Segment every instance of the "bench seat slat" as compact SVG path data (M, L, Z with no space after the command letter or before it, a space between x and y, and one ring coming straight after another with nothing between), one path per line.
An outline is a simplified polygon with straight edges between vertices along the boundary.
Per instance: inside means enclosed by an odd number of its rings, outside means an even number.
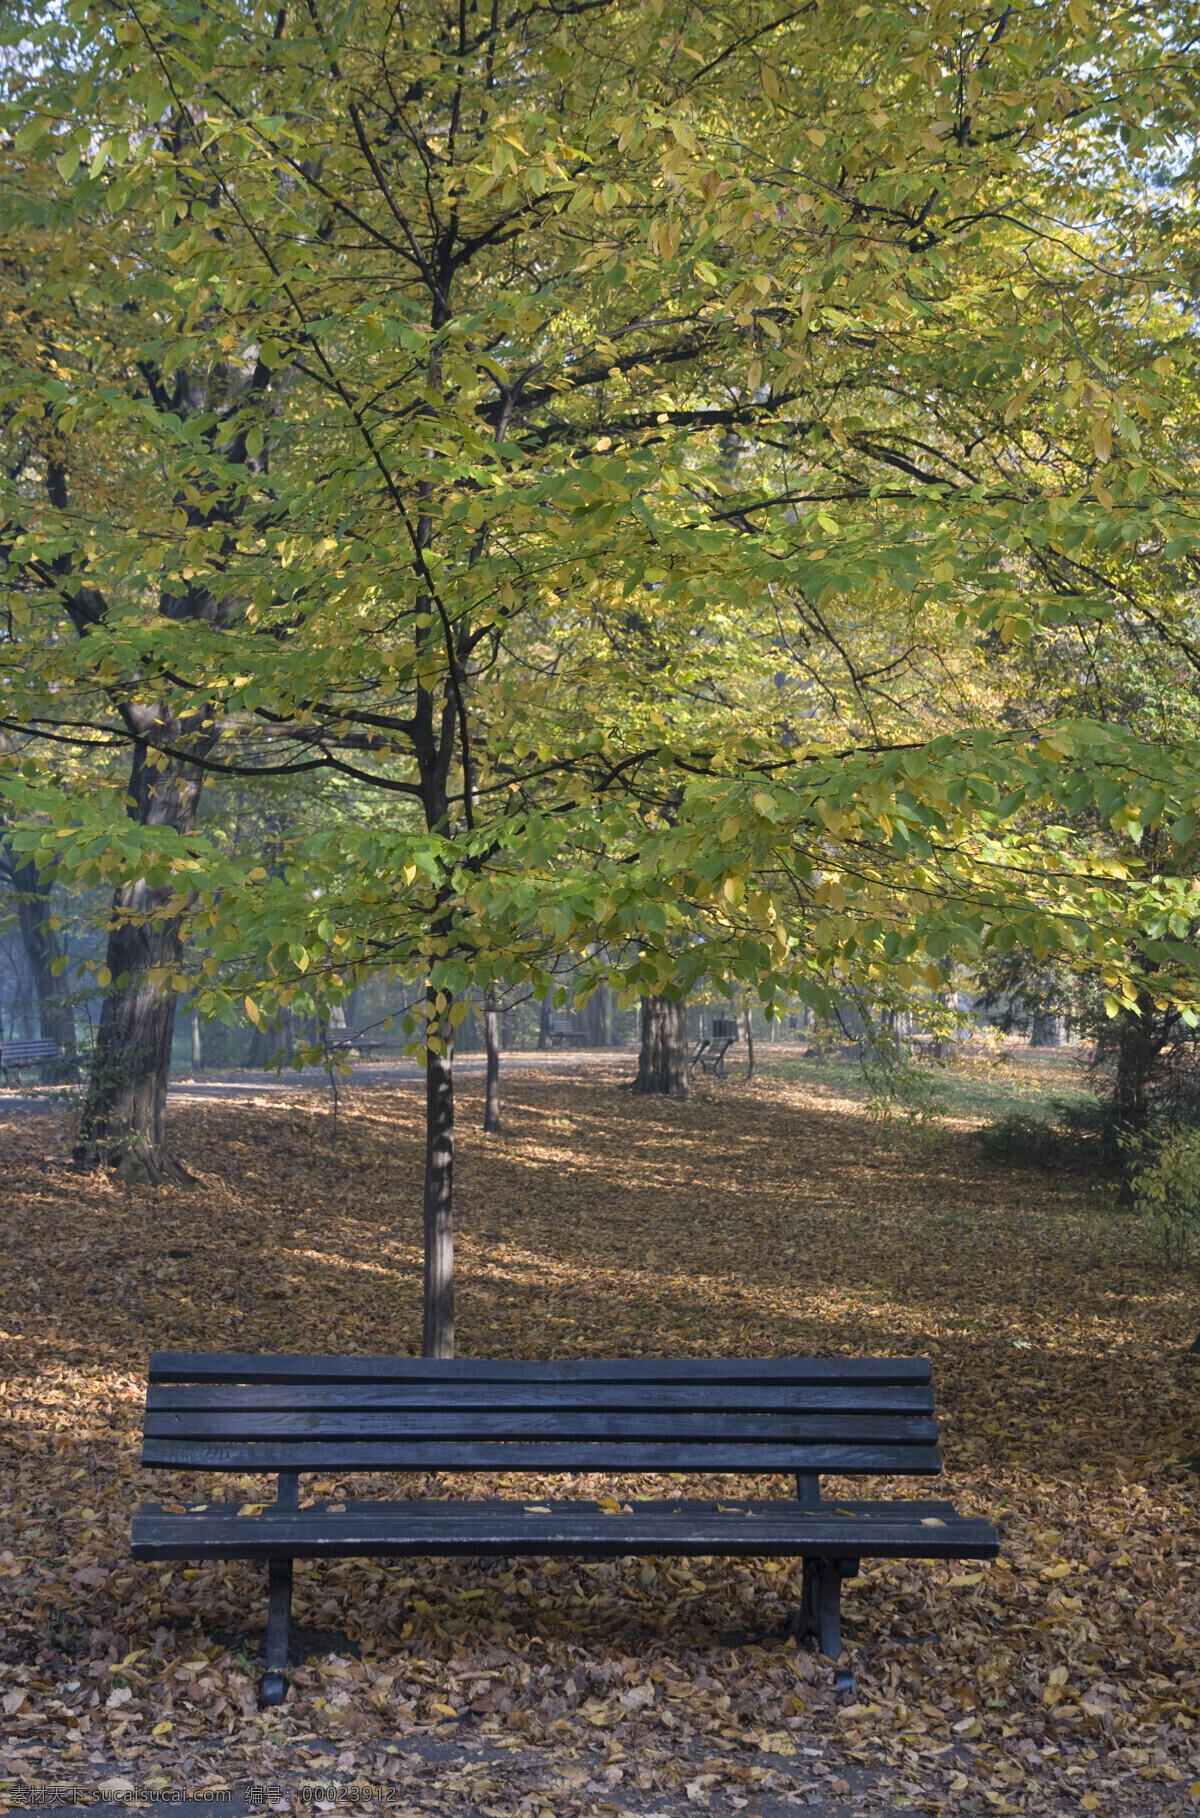
M404 1382L565 1383L602 1382L837 1384L928 1385L932 1373L928 1358L647 1359L583 1360L426 1359L422 1358L183 1353L153 1352L149 1363L150 1382L273 1383Z
M821 1474L936 1475L943 1468L936 1445L840 1445L828 1443L648 1442L539 1442L436 1441L416 1436L406 1441L313 1440L309 1438L252 1442L146 1437L142 1453L142 1464L180 1469L256 1472L403 1471L515 1471L588 1473L597 1471L737 1473L812 1472Z
M205 1438L250 1441L279 1439L352 1440L451 1439L561 1443L576 1441L664 1441L692 1439L714 1445L728 1440L749 1444L822 1440L833 1442L876 1441L894 1445L936 1442L936 1423L928 1416L891 1415L885 1418L845 1415L770 1414L719 1414L673 1410L640 1412L444 1411L439 1409L414 1411L306 1412L275 1411L152 1413L145 1416L145 1435L154 1438Z
M244 1411L279 1412L373 1410L501 1411L521 1416L578 1412L614 1413L624 1409L639 1413L676 1410L682 1413L760 1415L773 1412L813 1414L830 1409L843 1414L932 1413L934 1401L931 1389L913 1385L610 1384L496 1384L462 1383L331 1384L153 1384L147 1394L146 1409L149 1416L169 1412L234 1413Z
M845 1503L807 1510L794 1503L737 1501L733 1506L684 1500L660 1503L633 1503L629 1514L610 1515L588 1502L556 1502L542 1515L515 1502L347 1504L344 1511L269 1509L254 1517L237 1517L235 1504L181 1516L166 1514L149 1504L133 1521L133 1554L138 1559L378 1556L384 1554L620 1557L628 1554L754 1556L862 1557L991 1558L999 1551L996 1533L986 1521L956 1515L947 1504L922 1505ZM938 1510L928 1527L921 1509Z

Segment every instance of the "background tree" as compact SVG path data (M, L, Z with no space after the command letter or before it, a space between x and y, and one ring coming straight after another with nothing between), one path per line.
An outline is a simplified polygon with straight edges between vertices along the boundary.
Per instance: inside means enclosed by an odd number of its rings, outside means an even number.
M633 1083L634 1093L689 1097L691 1084L688 1063L688 1042L686 1024L686 1005L682 1000L657 993L640 999L640 1039L638 1072Z
M0 880L13 904L22 945L37 1000L40 1038L58 1044L71 1067L77 1043L66 961L53 904L53 874L49 869L41 871L35 861L12 852L0 837Z

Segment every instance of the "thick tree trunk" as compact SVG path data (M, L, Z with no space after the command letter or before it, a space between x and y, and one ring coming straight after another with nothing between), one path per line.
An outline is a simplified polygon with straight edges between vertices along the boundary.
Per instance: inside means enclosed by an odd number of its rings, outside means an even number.
M550 997L543 999L539 1007L539 1023L538 1050L543 1051L548 1049L552 1046L551 1039L553 1008Z
M423 1216L424 1232L424 1291L422 1356L446 1358L454 1356L454 1270L452 1202L454 1143L453 1060L453 1028L444 1012L440 1018L429 1017L428 1034L440 1037L446 1051L439 1053L427 1049L426 1074L426 1151Z
M487 1061L484 1124L484 1132L488 1134L501 1134L500 1101L499 1081L500 1077L500 1012L494 995L490 992L485 1000L484 1013L484 1024Z
M202 1068L202 1042L200 1018L197 1012L194 1008L190 1014L191 1055L193 1072L199 1072Z
M690 1092L685 1006L662 995L655 995L641 999L641 1043L638 1072L633 1088L636 1093L686 1097Z
M151 889L139 879L116 891L105 962L113 983L106 990L75 1158L78 1163L109 1165L128 1183L193 1185L193 1177L166 1151L164 1118L177 997L161 977L179 970L184 953L178 918L165 919L161 913L176 894L173 884ZM143 825L167 825L187 834L194 830L202 774L172 761L163 771L146 764L147 746L135 745L130 789L135 817Z
M1031 1022L1030 1046L1037 1048L1057 1048L1060 1044L1060 1028L1058 1015L1048 1012L1034 1012Z
M16 899L18 919L27 962L37 998L41 1039L55 1042L63 1049L68 1069L73 1067L76 1040L73 1010L67 998L67 981L57 963L62 959L62 950L52 923L50 872L40 873L32 859L22 863L14 853L7 865Z
M747 1047L747 1083L754 1078L755 1070L755 1056L751 1009L748 1005L745 1012L745 1023Z

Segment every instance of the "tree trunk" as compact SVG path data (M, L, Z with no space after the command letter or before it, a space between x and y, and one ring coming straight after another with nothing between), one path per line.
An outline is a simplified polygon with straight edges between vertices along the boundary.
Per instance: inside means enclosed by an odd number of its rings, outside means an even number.
M161 912L177 893L172 883L152 889L138 879L116 891L105 960L112 982L106 990L75 1158L77 1163L110 1165L128 1183L192 1185L193 1177L167 1152L164 1135L164 1117L177 999L162 977L180 969L184 954L178 917L164 919ZM147 745L135 744L130 789L134 816L141 825L165 825L187 834L194 830L202 773L172 760L163 771L146 763Z
M270 1030L251 1025L247 1047L245 1065L248 1070L258 1071L267 1069L274 1045Z
M685 1006L662 995L655 995L641 999L641 1043L638 1072L633 1089L640 1094L659 1094L683 1098L690 1094Z
M610 1044L609 1021L608 987L601 985L596 989L586 1007L584 1019L588 1042L591 1047L604 1048Z
M18 919L26 958L37 999L41 1039L55 1042L63 1051L69 1067L73 1067L76 1041L73 1010L67 999L66 979L58 962L64 957L52 921L50 872L41 873L32 859L22 862L12 853L7 866L16 898Z
M485 1000L484 1013L485 1045L487 1057L484 1132L488 1134L501 1134L499 1077L500 1079L500 1011L493 992L489 992Z
M426 1152L423 1213L424 1235L424 1291L422 1356L445 1358L454 1356L454 1275L452 1198L454 1145L453 1060L453 1029L444 1010L439 1017L431 1015L427 1025L429 1036L440 1038L445 1052L436 1053L428 1047L426 1066ZM431 988L428 994L430 1001L437 995Z
M1111 1161L1121 1163L1123 1177L1118 1203L1126 1207L1133 1204L1133 1180L1132 1157L1121 1144L1121 1137L1142 1135L1149 1122L1151 1089L1155 1067L1162 1044L1158 1021L1147 993L1139 992L1138 1012L1121 1009L1117 1015L1116 1064L1113 1096L1114 1126L1109 1144Z
M1060 1030L1058 1016L1050 1012L1038 1011L1033 1014L1031 1023L1030 1046L1036 1048L1057 1048L1060 1044Z
M754 1041L752 1027L752 1011L748 1004L745 1013L745 1023L747 1047L747 1084L753 1079L755 1071L755 1058Z
M548 1050L552 1045L551 1038L553 1011L551 998L547 996L541 1003L539 1007L539 1020L538 1051Z
M202 1044L200 1018L197 1012L194 1008L190 1015L191 1056L193 1072L199 1072L202 1068Z

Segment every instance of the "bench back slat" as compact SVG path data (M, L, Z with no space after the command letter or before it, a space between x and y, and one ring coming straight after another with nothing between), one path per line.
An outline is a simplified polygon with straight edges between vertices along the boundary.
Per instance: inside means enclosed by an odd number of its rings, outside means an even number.
M254 1356L156 1353L151 1359L143 1462L195 1469L312 1471L407 1470L669 1471L930 1474L939 1471L929 1360L861 1358L559 1360L550 1364L525 1360Z
M626 1383L771 1384L928 1384L932 1373L928 1358L638 1359L540 1361L520 1359L382 1357L180 1353L153 1352L149 1360L150 1383L328 1383L349 1382Z
M379 1440L474 1439L503 1442L648 1441L692 1440L713 1445L725 1442L757 1443L820 1440L830 1443L876 1441L895 1445L936 1443L936 1423L926 1416L892 1418L837 1416L717 1414L667 1409L661 1412L593 1411L553 1412L520 1410L513 1413L485 1411L295 1412L272 1411L149 1413L144 1422L147 1437L231 1439L238 1441L281 1439Z
M622 1472L777 1473L805 1472L862 1475L937 1475L942 1465L936 1446L672 1442L500 1443L411 1439L402 1443L298 1440L249 1442L147 1438L142 1449L143 1464L201 1471L278 1472L462 1471L564 1473Z
M932 1414L933 1391L921 1385L740 1385L654 1384L501 1384L469 1382L456 1384L202 1385L151 1384L146 1398L147 1413L215 1413L396 1412L422 1413L428 1423L447 1413L494 1412L518 1419L604 1413L712 1415L832 1412L863 1415Z
M0 1065L13 1065L23 1062L33 1062L38 1060L59 1058L61 1051L57 1043L47 1040L0 1041Z

